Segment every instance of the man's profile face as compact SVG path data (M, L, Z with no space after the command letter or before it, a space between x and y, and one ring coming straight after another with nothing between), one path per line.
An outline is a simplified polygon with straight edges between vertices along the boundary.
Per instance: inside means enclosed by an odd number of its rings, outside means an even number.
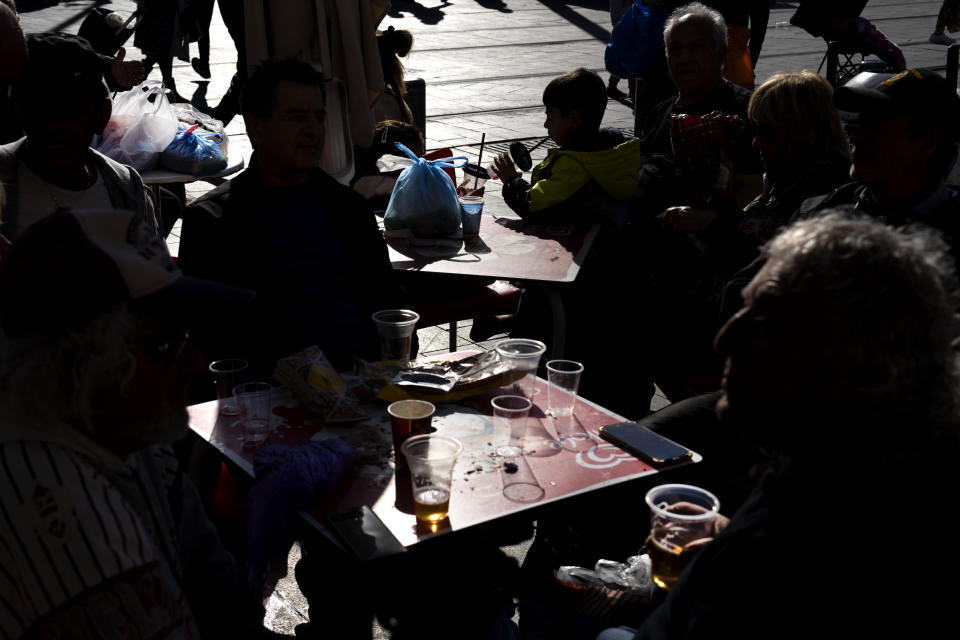
M682 97L687 96L702 96L708 93L722 81L724 53L715 40L713 26L702 20L685 20L674 26L665 44L670 77Z
M273 164L276 168L295 172L309 171L319 166L325 140L325 109L323 93L320 87L282 80L277 86L270 112L264 117L251 114L247 116L248 131L254 139L256 150L261 162Z
M104 430L100 435L110 441L110 448L126 454L154 444L172 442L186 435L188 424L186 409L188 402L188 387L192 377L204 371L204 362L198 348L189 338L189 332L163 323L141 320L136 331L128 338L128 346L135 360L132 378L119 390L110 390L110 397L100 402L99 426Z
M798 301L782 288L778 280L779 263L772 258L743 291L744 307L721 328L715 340L715 348L725 359L722 386L724 393L717 405L717 413L721 419L745 428L752 433L756 427L764 430L772 427L768 422L793 410L802 410L821 404L824 398L821 387L828 377L826 371L831 365L829 338L817 330L822 324L823 310L815 308L808 300Z
M889 182L902 181L908 176L919 172L925 175L928 158L931 154L928 142L913 133L910 127L910 116L863 112L860 116L858 126L852 130L849 136L852 160L850 174L852 178L874 188L884 185Z

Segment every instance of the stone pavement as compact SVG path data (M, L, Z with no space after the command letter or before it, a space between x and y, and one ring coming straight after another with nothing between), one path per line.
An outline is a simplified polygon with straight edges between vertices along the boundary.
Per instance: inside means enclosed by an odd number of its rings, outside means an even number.
M541 93L548 81L560 73L583 66L603 74L603 51L611 28L607 0L394 0L392 10L382 25L411 29L415 38L414 48L405 62L408 78L419 77L426 81L427 148L447 147L476 161L481 135L486 134L485 160L512 140L538 141L544 134ZM862 14L902 47L909 66L945 68L946 47L927 43L942 0L871 0ZM826 44L787 23L797 2L773 1L769 27L756 73L758 84L774 73L819 68ZM211 80L202 80L186 62L175 61L174 73L180 93L191 98L197 106L215 105L227 88L235 63L233 44L216 10L211 27ZM84 13L92 6L105 5L124 14L134 11L135 1L76 0L34 10L40 3L20 2L22 19L26 32L56 30L76 32ZM293 635L292 627L308 617L308 608L293 579L282 580L271 597L267 623L277 631ZM425 329L419 333L422 353L445 353L448 340L445 327ZM611 99L603 124L633 131L633 117L629 108ZM239 116L227 127L231 145L249 161L251 148ZM474 346L468 339L469 323L462 323L458 332L459 348ZM212 186L199 181L187 188L188 198L197 197ZM496 206L500 185L487 183L491 209ZM534 152L535 162L545 156L547 145ZM526 549L522 546L510 551L519 560ZM177 251L177 229L170 239L172 251ZM375 637L388 637L382 629L375 628ZM130 42L128 57L139 55ZM290 557L293 563L299 550L295 547Z

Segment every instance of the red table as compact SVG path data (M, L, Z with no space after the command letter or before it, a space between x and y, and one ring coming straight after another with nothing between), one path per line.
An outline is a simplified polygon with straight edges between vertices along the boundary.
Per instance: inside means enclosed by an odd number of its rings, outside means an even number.
M493 429L489 408L489 396L480 396L467 405L438 405L433 424L438 433L453 436L463 443L463 451L455 467L448 523L444 522L444 530L456 531L568 497L655 473L654 469L598 437L599 426L624 421L621 417L581 398L577 402L573 419L579 422L594 440L594 444L579 451L544 449L524 458L544 493L541 499L528 503L513 502L502 495L503 472L493 452ZM394 474L389 420L384 404L368 407L368 419L349 425L325 425L320 419L305 412L293 395L278 393L273 413L274 430L266 443L291 445L304 439L340 437L359 450L360 458L354 471L329 497L303 514L305 519L320 530L323 513L368 504L405 547L437 534L417 529L408 479ZM219 416L216 401L189 407L191 428L252 476L253 449L243 448L241 429L235 416ZM555 435L555 418L544 415L547 383L538 379L539 389L527 430L544 430ZM702 458L694 453L695 463Z
M463 242L451 241L449 246L432 246L416 245L406 238L387 237L387 242L393 269L514 280L530 280L561 283L574 281L599 229L599 225L567 225L543 226L530 224L518 219L502 217L498 218L484 214L479 239L467 239Z
M517 218L497 217L484 211L479 238L462 241L446 241L449 245L426 246L421 242L402 237L386 237L389 254L393 269L404 271L539 282L551 308L553 321L551 358L563 358L567 331L566 310L560 287L575 280L600 228L600 224L543 226L527 223Z

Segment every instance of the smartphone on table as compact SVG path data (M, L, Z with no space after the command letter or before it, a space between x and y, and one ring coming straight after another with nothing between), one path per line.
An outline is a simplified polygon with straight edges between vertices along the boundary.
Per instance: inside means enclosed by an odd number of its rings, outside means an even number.
M598 434L606 440L626 451L655 468L667 467L692 461L694 452L652 431L639 423L631 422L625 422L601 427Z

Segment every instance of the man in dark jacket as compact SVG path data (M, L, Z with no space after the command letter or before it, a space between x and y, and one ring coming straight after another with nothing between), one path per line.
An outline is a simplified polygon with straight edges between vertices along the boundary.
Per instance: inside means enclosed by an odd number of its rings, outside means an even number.
M941 579L958 571L960 555L941 533L955 529L958 516L949 507L957 483L958 421L954 297L941 241L926 229L901 232L872 220L834 214L796 223L766 247L767 263L745 290L745 305L719 332L715 344L725 359L723 390L715 407L724 430L739 433L771 454L770 469L724 530L692 560L666 598L641 627L636 639L689 638L930 637L950 623L958 585ZM629 630L600 635L605 640L634 637Z
M816 211L840 205L852 205L858 211L897 225L920 223L934 227L944 234L955 260L960 254L960 195L944 183L957 156L960 128L956 115L960 112L960 99L944 78L934 72L923 69L909 69L891 77L875 74L862 74L836 91L834 101L839 110L860 114L856 127L850 134L852 153L851 176L855 181L829 194L805 201L796 217L803 218Z
M318 345L339 370L349 369L355 356L373 360L379 355L376 330L370 317L375 310L398 306L402 300L374 214L362 198L318 168L324 144L325 98L322 75L306 63L287 60L266 62L249 77L240 106L255 152L249 168L236 178L204 196L185 212L179 259L185 273L256 290L257 298L249 313L221 335L203 340L208 357L236 354L246 356L263 371L271 371L276 360L311 345Z

